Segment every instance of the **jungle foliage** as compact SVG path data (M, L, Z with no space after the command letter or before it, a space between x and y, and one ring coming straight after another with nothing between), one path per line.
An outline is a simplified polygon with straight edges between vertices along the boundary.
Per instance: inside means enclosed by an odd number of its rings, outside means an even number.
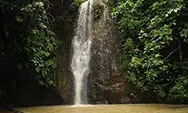
M188 1L186 0L118 0L115 5L116 5L113 9L112 17L116 18L121 34L121 40L122 46L121 61L122 67L124 71L126 79L130 84L135 84L136 88L144 92L148 92L151 97L155 97L160 99L158 101L162 100L164 101L168 99L175 100L184 103L188 102L188 56L187 52L188 46L187 41L188 43Z
M3 105L22 105L26 106L30 105L41 105L62 104L63 101L61 96L59 90L57 90L65 79L66 74L66 70L68 67L68 60L69 50L74 28L74 23L76 19L78 10L78 6L75 5L74 0L0 0L0 16L1 14L0 23L0 106Z
M13 65L14 70L21 72L27 71L28 76L30 74L38 80L41 85L47 86L51 86L55 85L55 80L57 76L58 70L56 60L56 56L55 52L57 47L57 39L51 27L51 18L50 20L51 15L46 11L49 5L49 1L37 0L28 0L22 1L24 0L0 0L0 12L1 16L0 27L0 57L1 57L0 61L0 65L3 66L3 61L7 65ZM1 75L9 75L5 72L1 72ZM8 66L5 70L12 70ZM15 73L15 76L17 76L18 73ZM7 64L8 61L11 64Z

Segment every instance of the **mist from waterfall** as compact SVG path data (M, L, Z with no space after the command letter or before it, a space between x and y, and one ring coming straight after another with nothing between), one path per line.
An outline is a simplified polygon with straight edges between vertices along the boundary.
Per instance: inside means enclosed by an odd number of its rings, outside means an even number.
M91 30L92 20L92 16L91 11L92 13L93 0L89 0L81 4L79 12L79 17L77 23L77 27L75 31L75 35L72 42L73 50L73 54L72 58L71 65L72 72L74 76L74 84L75 92L74 103L75 105L84 104L88 104L87 93L87 80L90 69L89 70L89 65L91 53L91 47L92 41L91 37L92 35Z

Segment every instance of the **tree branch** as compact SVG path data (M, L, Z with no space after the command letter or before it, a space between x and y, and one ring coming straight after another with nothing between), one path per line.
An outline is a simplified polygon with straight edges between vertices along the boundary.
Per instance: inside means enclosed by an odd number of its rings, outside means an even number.
M178 40L179 46L180 59L181 60L183 60L182 55L181 42L182 41Z
M179 49L180 49L180 45L179 47L175 49L175 50L170 53L169 54L165 59L164 57L164 60L168 59L171 55Z

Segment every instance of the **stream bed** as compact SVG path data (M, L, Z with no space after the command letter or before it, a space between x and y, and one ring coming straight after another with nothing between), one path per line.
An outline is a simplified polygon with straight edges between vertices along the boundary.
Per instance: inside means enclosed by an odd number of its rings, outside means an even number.
M34 107L16 108L16 109L25 113L188 113L188 105L175 105L157 104L129 104L125 105L91 105L71 106L46 106Z

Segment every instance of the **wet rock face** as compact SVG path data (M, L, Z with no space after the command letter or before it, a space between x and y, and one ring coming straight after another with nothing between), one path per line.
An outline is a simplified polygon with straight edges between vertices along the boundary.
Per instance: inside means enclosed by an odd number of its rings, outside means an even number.
M78 8L76 7L72 7L73 0L50 0L50 3L53 5L48 8L50 8L49 12L51 13L55 20L53 24L53 27L56 34L58 38L59 42L59 47L57 50L57 57L59 65L59 71L60 69L58 80L58 84L56 90L57 88L58 92L63 100L63 104L73 104L74 92L73 83L74 79L72 74L70 70L71 55L72 47L71 49L72 38L74 35L74 28L76 25L76 21L78 10Z
M120 51L119 46L120 42L119 41L119 37L114 23L110 16L110 13L108 8L104 3L99 0L98 2L94 2L93 15L93 31L92 40L93 38L92 47L92 54L90 63L90 72L91 70L88 80L88 89L89 103L96 104L105 104L122 103L123 97L124 87L124 83L123 76L121 76L120 69L120 62L119 64L120 57L119 55ZM96 12L100 12L101 13L96 13Z

